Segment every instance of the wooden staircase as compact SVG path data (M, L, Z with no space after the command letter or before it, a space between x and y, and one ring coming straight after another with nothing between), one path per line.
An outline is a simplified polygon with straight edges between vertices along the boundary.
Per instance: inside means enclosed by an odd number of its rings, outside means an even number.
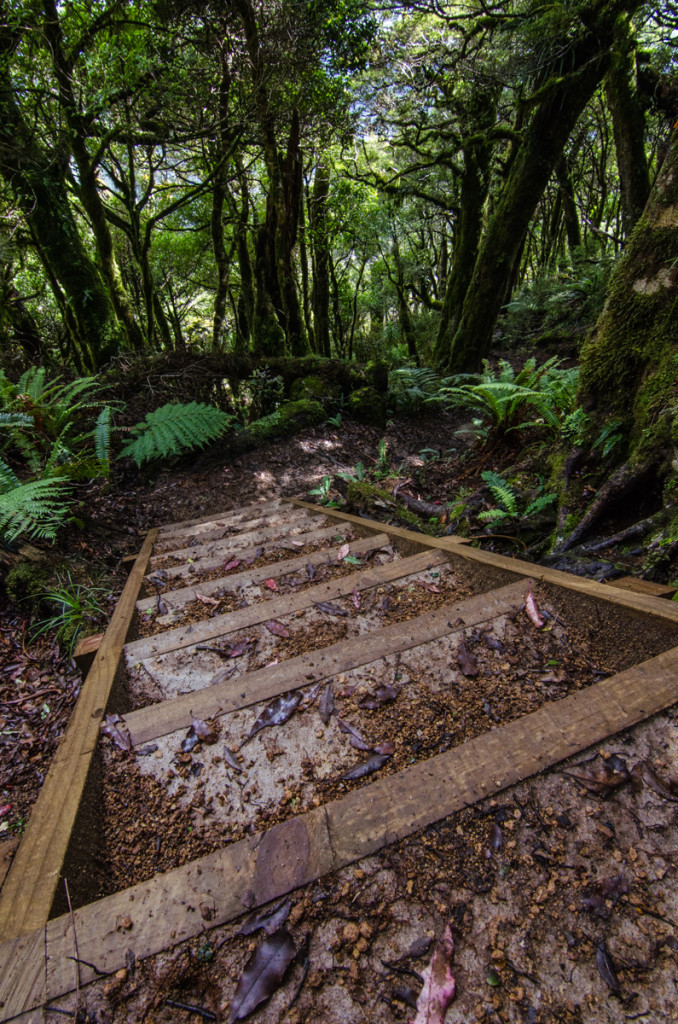
M365 856L647 718L678 701L678 604L641 590L605 585L475 549L456 537L434 538L296 501L278 500L149 531L105 634L89 653L93 660L76 707L0 893L0 1020L41 1020L41 1006L97 978L123 967L132 938L137 959L155 954ZM356 751L338 745L336 715L320 729L317 702L367 684L391 687L398 695L421 683L398 676L399 659L408 658L433 680L445 665L456 665L465 636L487 636L522 615L530 589L558 621L561 601L579 601L597 615L598 631L616 631L620 615L632 628L651 632L657 655L504 723L488 722L488 730L395 770L385 744L368 743L362 759L382 758L374 770L350 777ZM121 713L139 763L152 778L163 780L194 720L217 722L221 739L239 735L262 796L258 808L215 806L213 818L251 830L209 854L61 914L65 877L76 889L87 873L87 804L111 741L100 737L105 713ZM269 769L262 734L246 742L266 705L286 695L299 713L276 729L281 744ZM347 780L328 800L308 783L317 800L280 812L291 779L302 787L303 760L315 759L320 780ZM231 785L234 767L221 757L213 760L208 784L217 796ZM296 651L293 640L304 633L303 650ZM391 594L402 604L386 611Z

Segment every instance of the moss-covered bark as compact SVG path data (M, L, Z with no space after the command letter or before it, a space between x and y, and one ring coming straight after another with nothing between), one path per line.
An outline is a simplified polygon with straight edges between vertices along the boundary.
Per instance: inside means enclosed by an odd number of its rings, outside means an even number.
M531 98L532 115L521 132L520 141L516 144L507 179L481 243L449 355L448 367L453 372L477 371L489 351L495 324L524 238L537 204L579 117L607 70L616 18L621 8L629 5L618 2L589 7L581 12L581 20L586 26L575 43L563 40L567 59L563 58Z
M678 332L675 327L678 303L678 130L674 129L667 155L646 208L636 226L612 279L605 308L593 333L585 345L582 354L581 396L586 407L595 412L600 420L621 419L627 427L635 460L642 460L653 450L678 448Z
M605 95L612 117L616 156L621 188L623 234L628 235L642 213L650 192L650 178L645 149L645 119L637 88L635 36L629 16L623 13L618 19L615 28L615 42L611 60L605 83Z

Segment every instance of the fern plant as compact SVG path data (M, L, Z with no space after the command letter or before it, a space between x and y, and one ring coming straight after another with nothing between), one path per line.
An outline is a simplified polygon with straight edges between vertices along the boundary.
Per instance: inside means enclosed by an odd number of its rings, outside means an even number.
M480 475L488 487L499 507L491 508L479 513L477 517L480 521L488 525L493 526L502 522L525 521L538 514L558 499L555 493L540 494L520 512L518 495L506 480L499 474L493 471L485 471Z
M482 374L462 375L442 381L436 394L429 397L428 401L442 402L448 407L466 407L480 414L480 423L474 425L474 433L487 436L493 431L501 435L529 427L542 427L555 435L559 433L562 421L575 405L578 374L576 369L561 369L557 359L552 358L540 367L536 367L536 360L532 357L517 374L509 362L500 360L495 371L485 361ZM528 418L528 411L537 415Z
M0 459L0 534L10 543L23 534L32 539L54 539L59 528L67 520L69 513L69 503L66 491L66 481L57 478L33 480L22 484L14 472L4 461Z
M234 422L233 417L213 407L200 403L193 402L186 404L169 403L147 414L144 420L130 428L132 437L123 448L119 457L131 457L138 466L153 459L166 458L204 446L224 434Z
M73 382L64 382L58 377L49 382L44 367L30 367L15 385L0 371L0 448L14 447L32 476L62 476L79 479L107 474L109 463L110 428L107 435L100 431L98 439L92 429L92 418L96 410L100 410L99 421L103 418L110 426L111 406L103 405L103 386L93 377L76 378Z

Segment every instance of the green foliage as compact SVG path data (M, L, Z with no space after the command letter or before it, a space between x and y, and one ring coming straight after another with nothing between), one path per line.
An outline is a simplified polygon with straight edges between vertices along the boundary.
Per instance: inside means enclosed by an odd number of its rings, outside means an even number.
M226 413L202 403L191 402L187 404L167 404L147 414L144 420L131 428L132 438L123 448L119 457L131 457L139 467L144 461L175 456L183 452L203 447L226 432L233 423L233 418Z
M328 475L324 475L318 487L310 490L309 495L319 498L319 504L328 504L330 500L330 494L332 486L332 477Z
M543 337L571 338L575 332L581 333L595 321L602 309L614 261L598 251L579 249L575 255L572 266L559 270L549 268L524 285L504 308L505 312L500 321L506 347L527 342L538 345Z
M426 401L442 402L449 408L468 408L482 414L476 432L482 436L485 431L505 435L517 429L540 428L555 436L559 434L563 418L574 409L578 382L578 372L576 368L563 369L555 356L538 368L534 358L528 360L517 374L509 362L501 359L494 371L485 360L482 374L464 375L441 380L436 391ZM528 417L528 413L536 413L536 417Z
M105 593L104 589L74 582L69 572L63 576L57 575L57 586L47 590L39 595L42 602L54 609L54 613L34 624L30 632L32 641L47 633L55 632L60 645L72 656L79 637L90 623L101 621L104 617L104 611L96 595Z
M254 370L251 376L241 384L237 394L236 406L237 412L244 423L248 423L273 413L278 407L283 399L284 393L284 382L282 377L273 375L268 368Z
M499 474L493 471L484 471L481 476L499 507L491 508L480 512L477 517L479 521L491 526L504 522L513 522L517 520L524 522L534 516L538 515L558 499L555 493L540 494L521 511L519 507L519 496L511 485ZM540 481L540 490L543 485Z
M24 535L32 539L54 539L59 528L67 520L69 512L69 504L66 492L66 481L58 478L38 479L21 484L5 462L0 459L0 536L11 542Z
M440 401L439 395L444 379L434 371L428 368L405 366L391 371L389 378L390 395L395 407L398 411L407 415L412 415L422 410L425 403Z
M57 476L80 479L108 473L109 460L111 407L103 404L103 387L94 377L82 377L66 383L59 376L49 381L44 367L30 367L15 384L8 380L4 372L0 370L0 438L4 437L4 449L15 448L31 475L43 477ZM98 408L100 412L96 427L92 431L91 418Z
M604 460L614 449L618 445L624 441L623 425L623 421L619 419L614 419L605 425L602 429L592 445L592 450L601 449L601 455Z
M507 483L500 475L493 471L486 471L481 474L481 477L488 487L503 512L510 517L515 517L518 513L517 502L515 494ZM479 518L489 515L491 513L480 513Z

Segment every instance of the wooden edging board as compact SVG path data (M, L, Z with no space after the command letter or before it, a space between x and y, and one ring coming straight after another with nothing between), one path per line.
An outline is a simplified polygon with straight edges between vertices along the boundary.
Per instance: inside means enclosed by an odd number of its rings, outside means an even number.
M98 740L100 727L134 611L136 599L157 534L155 528L147 535L120 597L81 691L74 710L34 806L26 829L0 893L0 936L7 938L31 933L47 921L73 826L88 773L92 756Z
M300 499L286 499L297 507L316 510L319 514L372 531L378 531L422 548L431 547L442 549L464 559L529 577L539 582L550 583L563 588L585 594L602 601L618 605L678 624L678 602L618 588L534 563L527 562L472 547L466 539L454 536L436 537L352 515L333 509L313 505Z
M0 945L0 1020L5 1021L75 989L73 960L76 939L80 963L79 984L86 984L97 977L85 960L106 974L122 968L130 948L140 960L241 916L245 907L257 907L378 850L561 761L678 702L678 647L659 656L393 775L369 783L324 806L312 810L181 867L103 899L54 920L19 941ZM115 927L122 918L130 918L132 928L121 931Z
M177 650L273 619L312 607L314 603L345 597L355 590L361 591L442 565L447 561L446 553L435 550L429 550L377 566L369 566L337 579L326 581L293 593L271 598L243 608L220 614L186 626L181 626L125 644L125 658L144 659Z
M525 581L520 581L420 615L414 618L390 624L372 632L342 640L333 644L263 668L142 708L124 716L134 747L191 725L192 717L208 718L229 713L290 691L370 663L396 651L404 651L518 609L525 599Z

